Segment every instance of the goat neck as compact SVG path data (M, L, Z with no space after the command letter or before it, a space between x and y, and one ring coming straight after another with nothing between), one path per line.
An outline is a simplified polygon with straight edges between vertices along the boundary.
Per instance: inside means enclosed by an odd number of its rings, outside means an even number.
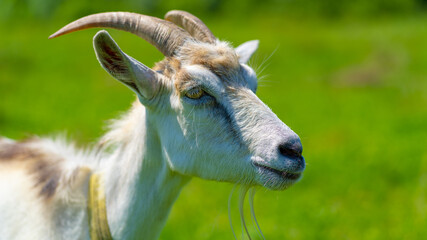
M172 172L167 163L167 157L163 154L154 119L150 119L150 111L144 108L139 102L135 102L134 106L128 115L114 124L112 129L103 139L112 150L112 154L108 160L108 165L105 172L107 213L112 234L114 239L135 239L142 236L146 239L157 239L164 225L171 208L182 188L191 178Z

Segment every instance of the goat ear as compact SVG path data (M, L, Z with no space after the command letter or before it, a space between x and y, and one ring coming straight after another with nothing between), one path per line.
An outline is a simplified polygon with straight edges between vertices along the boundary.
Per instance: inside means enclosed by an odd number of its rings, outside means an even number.
M257 49L259 44L259 40L253 40L246 42L238 46L235 50L239 57L239 62L242 63L247 63L253 54Z
M97 58L101 65L108 73L128 87L138 95L138 97L147 100L153 98L159 88L160 80L161 75L154 71L123 52L108 33L107 31L101 30L94 36L94 47Z

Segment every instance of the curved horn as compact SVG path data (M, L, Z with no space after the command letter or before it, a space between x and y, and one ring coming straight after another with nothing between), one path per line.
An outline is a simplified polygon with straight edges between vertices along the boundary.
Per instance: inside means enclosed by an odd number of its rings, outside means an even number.
M129 32L139 36L153 45L166 56L172 56L177 48L183 45L186 40L191 37L187 32L175 25L167 21L157 18L129 12L107 12L105 13L100 13L87 16L70 23L50 36L49 39L57 37L72 32L89 28L102 27L112 28Z
M187 31L196 39L203 42L214 43L216 39L212 32L209 29L200 19L193 15L187 12L178 10L172 10L165 15L165 19L183 27Z

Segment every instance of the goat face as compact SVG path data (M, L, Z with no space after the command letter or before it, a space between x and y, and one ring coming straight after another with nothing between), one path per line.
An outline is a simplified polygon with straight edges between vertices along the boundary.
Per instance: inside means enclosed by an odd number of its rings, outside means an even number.
M251 185L262 185L271 189L283 189L298 181L305 166L304 160L301 155L302 147L299 137L276 116L255 94L257 83L255 72L245 63L259 45L257 41L248 42L234 49L224 42L202 43L195 41L187 41L173 57L168 57L156 65L152 70L139 62L123 53L106 31L100 31L94 38L95 51L102 66L111 74L134 91L142 104L146 106L148 120L156 129L162 146L163 154L172 170L184 175L193 176L220 181L236 182Z

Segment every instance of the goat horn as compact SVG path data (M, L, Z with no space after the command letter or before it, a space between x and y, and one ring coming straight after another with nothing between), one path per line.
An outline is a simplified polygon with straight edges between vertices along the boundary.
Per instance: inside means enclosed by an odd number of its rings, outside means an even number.
M187 12L178 10L172 10L165 15L165 19L183 27L192 36L196 39L203 42L214 43L216 39L212 32L209 29L200 19L193 15Z
M90 28L100 27L115 28L113 29L123 30L134 34L144 39L153 45L166 56L170 56L174 55L176 49L184 44L185 41L191 37L187 32L170 22L157 18L140 14L127 12L107 12L105 13L100 13L87 16L70 23L59 30L50 36L49 39L57 37L72 32Z

